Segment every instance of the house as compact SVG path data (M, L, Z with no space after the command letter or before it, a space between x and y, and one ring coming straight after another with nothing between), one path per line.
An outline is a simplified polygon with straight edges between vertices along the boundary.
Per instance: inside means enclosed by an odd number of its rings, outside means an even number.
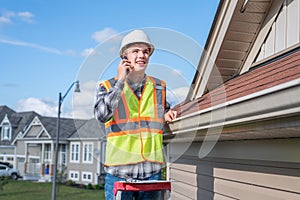
M38 115L37 113L33 112L22 112L18 113L6 106L0 106L0 161L9 163L15 167L16 165L16 159L15 154L16 148L14 144L13 143L14 139L19 135L22 135L26 129L28 125L33 118Z
M173 180L172 185L171 199L272 199L300 199L300 60L300 0L221 0L202 55L188 94L186 100L174 107L180 116L169 125L170 132L164 136L164 142L168 151L168 178Z
M104 184L105 172L103 166L105 151L106 140L105 136L104 127L95 119L90 119L83 125L71 136L67 139L69 144L69 157L67 166L68 175L68 179L74 181L78 183L89 184Z
M0 156L1 161L10 162L14 167L18 169L25 180L52 181L54 172L55 150L57 123L57 118L53 117L48 117L42 116L34 112L24 112L18 113L6 106L0 106L1 134ZM58 173L64 173L65 179L72 180L77 183L87 184L89 183L94 184L103 183L104 172L101 161L103 158L103 152L105 144L104 131L95 119L86 120L66 118L60 118L60 131L58 159Z
M56 134L56 130L57 118L40 116L35 116L33 120L32 120L23 134L18 136L13 143L16 147L16 157L18 169L22 172L25 179L42 179L46 181L51 181L54 172L55 150ZM59 145L58 170L60 170L62 165L66 165L68 156L67 151L69 145L67 139L69 137L76 132L77 128L81 126L85 122L84 120L76 121L76 126L74 119L70 119L62 118L60 122L61 123ZM22 170L21 166L25 167Z

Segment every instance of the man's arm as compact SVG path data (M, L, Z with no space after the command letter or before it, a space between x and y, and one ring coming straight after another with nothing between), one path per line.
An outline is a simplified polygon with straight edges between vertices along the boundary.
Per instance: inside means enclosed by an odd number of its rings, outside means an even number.
M94 108L94 114L97 120L104 123L106 122L112 117L115 110L121 97L121 94L124 86L124 82L118 80L110 90L108 92L107 90L104 86L100 84L97 90L96 102Z

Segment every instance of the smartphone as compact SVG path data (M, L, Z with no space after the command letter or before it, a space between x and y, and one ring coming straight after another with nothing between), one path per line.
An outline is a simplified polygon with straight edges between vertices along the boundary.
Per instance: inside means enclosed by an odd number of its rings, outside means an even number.
M123 55L125 56L122 56L123 61L124 60L128 60L127 56ZM126 74L128 75L130 71L129 69L126 69Z

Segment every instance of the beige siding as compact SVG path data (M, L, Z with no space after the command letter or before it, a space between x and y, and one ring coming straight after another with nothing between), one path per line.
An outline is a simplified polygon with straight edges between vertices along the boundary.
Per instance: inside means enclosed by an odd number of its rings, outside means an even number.
M29 130L28 130L26 135L27 139L29 137L38 137L36 136L40 134L39 133L42 131L42 127L38 125L35 125L31 126Z
M284 0L283 5L275 21L272 26L270 31L265 41L262 45L256 61L259 61L281 51L297 44L299 44L300 40L300 4L300 0Z
M16 155L24 155L25 157L25 141L21 140L17 140L16 151Z
M77 172L79 177L77 181L76 182L85 184L92 183L92 184L96 183L98 178L97 175L98 170L98 166L100 163L99 155L96 155L94 150L98 148L98 141L92 140L85 140L81 141L73 141L69 143L72 144L72 142L76 142L80 143L80 152L79 161L78 163L70 162L71 151L70 146L68 147L67 162L68 170L69 174L68 175L68 179L70 179L70 172ZM92 156L92 163L89 163L83 162L84 144L91 144L93 145ZM92 177L91 182L82 180L84 172L85 173L91 173Z
M183 155L170 165L170 179L175 180L172 184L172 190L171 195L172 199L239 199L286 199L293 200L300 199L300 162L294 159L295 162L289 161L283 157L294 157L298 155L290 155L290 151L300 152L300 139L278 139L276 140L259 140L220 142L215 145L213 150L205 159L201 159L197 156L202 143L192 143L189 148ZM265 159L266 155L272 152L278 155L278 159L274 156L268 160ZM261 151L260 146L265 143L265 152ZM180 144L176 144L177 149Z

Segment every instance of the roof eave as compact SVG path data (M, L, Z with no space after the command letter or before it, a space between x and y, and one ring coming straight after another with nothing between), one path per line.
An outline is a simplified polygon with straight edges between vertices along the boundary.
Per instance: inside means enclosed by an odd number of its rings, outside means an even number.
M300 79L298 79L246 96L241 98L226 102L192 114L183 116L173 121L169 126L171 133L165 135L165 140L179 136L179 138L183 137L187 139L197 136L199 140L204 140L208 132L212 137L221 136L220 139L224 139L225 133L225 128L227 133L229 127L233 128L229 132L236 133L231 135L230 139L234 140L262 138L273 138L296 137L300 137L300 123L296 135L288 135L283 131L266 134L255 132L255 136L248 134L243 134L243 131L249 130L249 126L255 129L256 123L259 121L264 121L273 119L284 118L288 116L300 115L300 99L296 97L300 92ZM243 128L242 124L247 124L247 126ZM202 132L202 136L199 137L199 132Z

